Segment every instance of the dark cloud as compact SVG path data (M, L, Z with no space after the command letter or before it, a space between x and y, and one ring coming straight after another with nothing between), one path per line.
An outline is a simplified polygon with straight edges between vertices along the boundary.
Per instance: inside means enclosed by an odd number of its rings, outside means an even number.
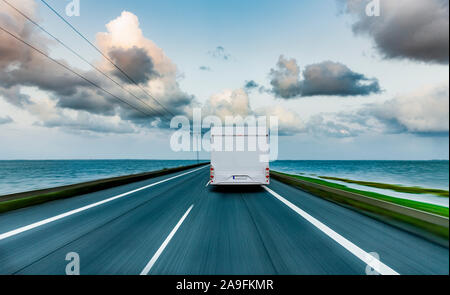
M14 86L9 88L4 88L0 87L0 96L2 97L8 102L18 107L23 107L31 103L30 98L29 96L20 92L20 87L18 86Z
M348 67L340 63L328 61L317 64L308 65L303 72L304 79L302 82L302 96L329 95L345 96L360 95L368 95L372 93L379 93L380 89L379 82L375 79L369 79L362 74L351 71Z
M71 95L75 93L78 86L87 87L92 87L90 84L73 74L69 72L50 60L31 49L27 50L23 49L24 45L15 40L11 40L11 37L0 32L0 87L8 89L15 86L34 86L47 91L51 91L57 94L66 95ZM7 44L23 52L23 54L14 58L8 54L4 55L3 52L8 50L3 44ZM67 65L64 61L60 62Z
M93 124L92 132L110 132L117 127L119 132L127 132L120 123L109 131L108 126L96 124L100 114L106 121L115 116L126 122L148 127L156 121L162 121L161 126L166 127L169 116L167 110L174 115L185 114L195 102L195 97L184 92L179 85L177 68L161 49L142 36L135 35L135 46L125 50L121 40L111 36L125 31L140 32L136 16L129 13L123 13L114 21L121 22L121 29L102 33L97 41L101 49L109 54L110 58L134 80L149 93L153 94L163 108L153 99L134 87L126 77L103 59L98 68L127 82L125 86L130 92L121 89L111 81L94 70L85 71L74 68L63 60L57 60L77 72L101 87L138 108L143 112L138 111L75 75L34 50L3 32L0 32L0 96L10 103L26 110L41 120L41 126L60 127L66 130L79 128L84 131L89 129L82 120ZM32 44L47 54L51 54L50 47L54 43L34 27L0 1L0 25L27 42ZM16 5L35 19L36 3L31 0L24 0ZM29 96L21 93L21 87L25 86L34 87L45 92L42 98L40 93L31 101ZM67 118L67 125L64 122L66 114L72 114L71 110L85 113L78 120ZM46 97L50 98L53 102L46 101ZM163 121L158 119L164 117Z
M250 81L245 81L243 88L246 92L251 92L255 90L256 90L260 93L272 93L272 91L267 89L266 88L265 86L258 84L256 81L252 80L248 80Z
M369 35L373 40L376 47L385 58L407 58L413 60L433 63L448 64L449 60L449 0L380 0L380 16L367 16L366 11L367 0L339 0L344 4L344 8L346 12L356 16L357 20L353 25L353 31L357 34Z
M303 80L300 79L300 69L295 59L287 59L283 56L280 56L275 69L271 69L270 74L272 89L268 91L273 93L278 97L287 99L301 97L322 95L335 96L344 96L367 95L380 92L380 87L376 79L370 79L359 73L354 72L344 65L340 63L328 61L307 66L303 72Z
M16 86L33 86L38 87L43 90L51 91L63 95L70 95L75 93L78 86L88 87L87 82L81 79L45 57L36 51L10 36L6 32L0 31L0 88L10 89ZM28 42L33 44L46 54L50 54L47 45L52 43L46 38L39 34L31 24L25 21L23 17L11 11L2 3L0 8L6 12L0 13L0 25L13 34ZM27 6L25 1L19 5ZM67 65L64 61L60 61L62 64ZM27 10L25 6L23 9Z
M142 84L146 83L153 78L159 76L159 72L155 71L153 62L151 58L144 49L135 46L129 49L113 48L109 51L109 55L118 67L122 70L137 83ZM113 69L113 74L119 78L126 83L133 84L121 71L116 68Z
M0 125L8 124L13 122L13 119L11 117L7 116L5 117L0 117Z
M94 114L99 114L111 116L115 114L115 106L113 97L108 98L103 92L99 90L81 89L74 94L69 96L58 96L57 102L57 106L61 108L65 108L74 110L87 111Z
M224 47L222 46L218 46L213 50L208 52L209 55L214 58L227 61L231 60L232 57L231 54L227 53Z
M16 86L24 86L37 87L42 90L54 92L59 95L73 95L78 91L76 90L78 86L90 88L92 85L78 77L59 68L54 66L55 64L44 61L38 65L28 64L29 67L25 66L9 72L0 72L0 87L9 88ZM45 69L45 75L42 74Z
M246 81L244 87L244 89L248 90L252 90L257 88L260 87L258 83L257 83L253 80L249 80L251 81Z
M271 79L270 83L272 87L272 91L275 95L275 96L287 99L296 97L301 96L302 89L301 85L300 76L300 69L295 59L287 59L281 54L277 63L276 68L271 70L269 75Z

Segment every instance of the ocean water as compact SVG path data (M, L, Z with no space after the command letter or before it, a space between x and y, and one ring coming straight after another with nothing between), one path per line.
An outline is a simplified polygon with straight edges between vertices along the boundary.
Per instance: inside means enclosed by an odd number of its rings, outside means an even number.
M139 173L194 164L198 162L187 160L38 160L28 161L19 160L15 161L0 161L0 195L22 192L71 184L112 177Z
M440 161L278 161L271 163L271 169L283 172L296 174L303 173L315 176L328 176L344 178L355 180L380 182L383 183L398 184L406 186L418 186L428 188L444 189L449 190L449 161L444 160Z

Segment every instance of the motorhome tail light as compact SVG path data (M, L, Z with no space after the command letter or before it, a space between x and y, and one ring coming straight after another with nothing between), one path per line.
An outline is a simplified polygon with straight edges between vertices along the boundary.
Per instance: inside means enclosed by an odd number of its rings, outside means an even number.
M214 178L214 167L211 166L210 171L210 176L211 182Z
M266 173L266 177L267 181L269 180L270 176L270 169L268 167L265 169Z

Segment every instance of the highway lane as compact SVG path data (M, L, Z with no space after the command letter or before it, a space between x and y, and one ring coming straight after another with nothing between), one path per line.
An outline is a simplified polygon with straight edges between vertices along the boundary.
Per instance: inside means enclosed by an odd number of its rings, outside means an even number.
M84 211L0 241L0 273L55 274L65 274L65 259L67 252L78 252L82 261L83 274L139 274L140 270L144 268L149 253L155 252L167 234L166 230L174 226L179 216L191 200L190 195L186 194L186 186L191 186L199 182L196 178L198 171L116 200ZM164 176L135 184L109 190L94 193L87 197L80 203L74 198L52 202L38 206L44 206L40 212L36 207L26 208L9 213L5 216L0 215L0 224L6 222L10 219L17 222L21 219L15 215L28 216L27 211L31 209L34 222L108 198L170 177ZM50 203L61 203L62 209ZM18 226L27 225L21 221ZM77 202L75 206L70 201ZM49 209L57 211L52 213ZM120 263L116 263L119 258Z
M67 263L65 259L67 253L76 251L81 257L81 274L140 274L153 258L152 266L144 273L155 274L366 274L367 264L264 189L244 187L222 188L204 187L208 180L208 169L204 168L29 230L0 240L0 274L64 274ZM382 262L400 274L448 274L449 260L448 249L348 209L326 201L273 180L270 188L338 233L365 251L377 253ZM168 179L173 175L169 175L65 200L56 201L0 215L0 236L6 232L154 183Z

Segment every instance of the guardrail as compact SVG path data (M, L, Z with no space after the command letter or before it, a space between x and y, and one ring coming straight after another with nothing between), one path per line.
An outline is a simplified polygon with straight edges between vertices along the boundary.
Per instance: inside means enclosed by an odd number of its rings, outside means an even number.
M271 170L271 177L285 183L296 187L328 200L354 209L383 221L399 227L436 242L447 247L449 246L449 218L408 207L346 191L311 182L306 181Z
M116 177L103 179L81 183L39 190L0 196L0 213L40 204L54 200L74 197L80 195L99 191L119 186L152 178L203 166L210 163L201 163L192 165L165 169L137 174Z

